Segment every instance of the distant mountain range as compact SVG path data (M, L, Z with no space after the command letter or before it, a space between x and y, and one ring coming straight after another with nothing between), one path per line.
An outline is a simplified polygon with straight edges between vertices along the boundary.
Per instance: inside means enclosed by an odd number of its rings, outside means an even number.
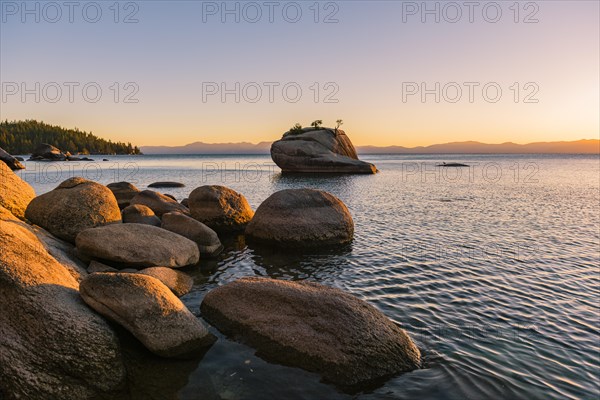
M384 147L372 146L357 146L357 153L362 154L460 154L523 153L600 154L600 140L594 139L585 140L552 142L540 142L525 144L518 144L509 142L500 144L487 144L474 141L458 142L415 147L411 148L399 146L388 146ZM246 142L236 143L222 143L212 144L200 142L196 142L183 146L142 146L141 151L146 154L269 154L271 142L262 142L255 144Z

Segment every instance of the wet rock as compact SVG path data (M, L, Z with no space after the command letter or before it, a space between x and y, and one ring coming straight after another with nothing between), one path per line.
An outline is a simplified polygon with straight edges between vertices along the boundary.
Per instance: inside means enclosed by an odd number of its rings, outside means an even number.
M342 386L350 387L367 383L399 373L416 369L420 367L420 352L407 333L371 305L343 291L314 283L282 281L264 278L243 278L234 282L214 289L205 296L201 306L202 316L226 335L238 338L257 349L260 356L269 360L318 372L327 380Z

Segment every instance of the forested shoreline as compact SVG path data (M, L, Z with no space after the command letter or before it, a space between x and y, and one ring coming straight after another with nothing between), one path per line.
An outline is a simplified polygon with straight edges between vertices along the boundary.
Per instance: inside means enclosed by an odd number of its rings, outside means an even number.
M77 128L69 129L34 120L16 121L7 121L0 122L0 147L12 154L31 154L36 147L43 143L48 143L64 151L73 154L141 154L139 148L130 143L114 142L100 138L90 132L82 131Z

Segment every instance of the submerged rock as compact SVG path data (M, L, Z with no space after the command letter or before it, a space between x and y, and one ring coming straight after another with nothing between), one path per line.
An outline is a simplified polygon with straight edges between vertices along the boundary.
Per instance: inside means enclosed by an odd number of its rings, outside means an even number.
M80 177L74 177L64 181L55 189L37 197L30 202L25 213L27 219L47 230L54 235L73 244L77 234L85 229L114 223L121 222L121 214L115 197L107 187Z
M282 246L307 247L347 243L353 239L354 225L351 215L342 201L330 194L321 190L305 189L287 189L275 193L265 200L258 208L252 220L246 230L246 235L251 239L257 242Z
M166 286L178 297L184 296L186 294L193 288L193 281L192 277L183 272L169 268L163 267L149 267L138 272L138 273L150 276L155 278L162 282Z
M131 199L137 195L140 191L137 187L132 184L128 182L117 182L108 184L107 186L113 193L117 200L120 209L124 209L126 207L130 205Z
M0 148L0 162L4 162L11 170L18 170L25 169L25 166L19 161L23 161L18 159L18 157L14 157L5 151L4 149Z
M144 190L136 195L129 204L133 205L137 204L144 205L150 208L158 217L162 217L163 214L176 211L189 215L189 209L182 205L172 198L164 195L160 193L149 190Z
M214 256L222 251L223 247L216 232L204 224L192 218L177 212L164 214L162 220L162 228L188 238L196 243L200 251L201 255Z
M373 174L378 171L373 164L359 160L355 148L343 130L322 129L316 130L307 127L300 133L286 132L281 139L273 143L271 147L271 156L274 162L285 172L312 173L338 173Z
M118 341L112 329L105 320L84 304L78 293L78 283L65 267L49 254L28 225L19 221L5 209L0 206L0 302L0 393L8 399L91 399L121 388L125 382L125 371Z
M215 289L206 295L201 305L202 316L225 334L238 338L257 349L259 355L269 360L318 372L327 380L342 386L354 386L385 378L400 372L410 371L420 367L420 352L406 332L371 305L341 290L309 282L293 282L262 278L243 278Z
M0 161L0 206L4 207L18 218L23 219L25 214L25 210L31 201L35 196L35 192L31 186L16 174L4 163Z
M214 185L212 186L204 186L197 188L190 194L189 199L190 211L193 218L205 224L212 229L220 233L228 233L243 230L253 217L254 213L244 196L234 190L221 186Z
M191 356L213 344L216 339L208 330L200 320L193 315L169 289L157 279L143 274L125 274L98 273L87 276L80 284L80 293L85 302L95 310L110 319L118 323L129 331L151 351L156 354L163 357L182 357Z
M138 204L128 206L122 210L122 217L123 223L134 223L145 224L160 227L161 221L154 213L149 207L139 204Z
M199 251L197 245L192 241L182 236L154 226L132 223L127 224L114 224L85 230L78 234L76 241L76 245L79 252L86 256L104 261L112 266L141 268L142 267L163 266L177 268L196 264L199 260Z
M177 182L155 182L148 185L148 187L155 188L178 188L185 187L185 184Z
M444 162L441 164L435 165L438 167L469 167L469 165L461 163L454 162L448 163Z

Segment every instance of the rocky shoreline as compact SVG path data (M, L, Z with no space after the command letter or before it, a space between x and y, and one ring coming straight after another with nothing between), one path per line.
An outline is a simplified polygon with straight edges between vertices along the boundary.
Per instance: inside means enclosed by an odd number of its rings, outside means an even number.
M197 317L178 299L193 289L193 279L180 268L199 268L201 260L213 257L223 250L222 239L232 234L245 234L249 242L283 251L348 244L353 239L354 225L350 212L340 199L324 191L309 189L282 190L268 197L254 212L243 195L223 186L202 186L191 190L185 206L170 197L150 190L141 191L128 182L117 182L106 186L78 177L65 180L52 191L39 196L4 163L0 162L0 363L0 398L65 399L126 398L141 373L139 364L131 365L130 353L145 347L156 366L167 360L199 360L217 339L209 330L215 329L256 349L258 354L267 360L320 373L324 380L342 388L359 386L421 367L421 352L405 332L375 308L350 294L315 283L284 281L266 278L243 278L208 292L201 305L202 318Z

